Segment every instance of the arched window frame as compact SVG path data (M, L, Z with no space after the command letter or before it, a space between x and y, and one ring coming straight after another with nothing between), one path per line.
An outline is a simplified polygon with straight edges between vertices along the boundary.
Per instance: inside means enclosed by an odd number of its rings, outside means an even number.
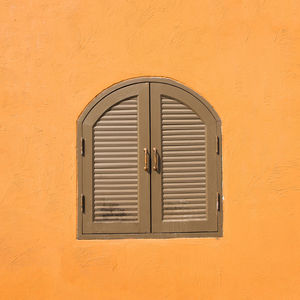
M77 239L100 239L123 238L159 238L182 237L219 237L223 236L223 213L222 190L222 145L221 122L220 118L212 106L201 96L193 90L178 82L172 79L160 77L142 77L126 80L113 85L100 93L87 105L80 115L77 121L77 162L78 172L77 176L78 192L78 214ZM216 161L217 170L216 174L217 188L218 192L216 193L217 213L217 227L216 231L186 232L172 232L128 233L113 234L107 233L102 234L96 233L83 233L83 225L82 216L85 211L85 197L82 192L83 174L83 168L82 159L85 153L85 142L82 137L83 123L86 118L96 105L109 95L123 88L140 83L157 83L179 88L183 91L191 95L205 106L214 118L216 126L216 150L217 154Z

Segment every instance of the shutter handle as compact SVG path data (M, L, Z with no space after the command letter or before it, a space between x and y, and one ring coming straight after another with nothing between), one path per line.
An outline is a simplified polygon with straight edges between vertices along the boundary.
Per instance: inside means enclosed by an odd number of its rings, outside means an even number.
M149 165L148 152L147 148L144 148L144 170L147 171L148 171L149 167Z
M156 148L154 146L153 150L154 160L153 170L158 171L158 152Z

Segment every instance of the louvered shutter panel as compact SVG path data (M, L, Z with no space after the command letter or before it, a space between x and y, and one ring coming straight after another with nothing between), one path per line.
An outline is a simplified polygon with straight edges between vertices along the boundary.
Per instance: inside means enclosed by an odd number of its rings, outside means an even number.
M87 233L133 233L150 232L150 192L150 178L149 173L144 171L144 147L149 148L149 84L138 84L123 88L109 95L95 106L89 114L83 124L83 135L86 140L86 152L83 163L83 167L85 174L84 192L86 200L86 211L84 215L83 231Z
M151 130L151 143L158 151L159 169L152 171L152 223L153 232L192 232L217 231L217 208L216 204L217 186L216 159L216 121L206 107L192 95L179 88L157 83L151 83L151 115L152 119Z
M137 108L137 98L127 100L124 100L112 107L102 115L93 128L94 134L94 141L93 153L94 161L93 165L94 185L93 221L98 222L138 222L138 131Z
M206 173L206 126L196 113L191 109L182 103L173 99L161 98L162 142L162 213L163 221L190 221L207 220Z

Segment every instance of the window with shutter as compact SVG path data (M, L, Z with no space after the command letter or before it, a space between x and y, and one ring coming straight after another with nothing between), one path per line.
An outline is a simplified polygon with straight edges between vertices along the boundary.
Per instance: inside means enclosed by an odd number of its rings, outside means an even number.
M193 91L170 79L154 78L138 78L119 83L99 94L86 108L78 119L78 190L79 194L78 217L78 239L106 238L139 238L222 236L221 133L220 119L211 106L201 97Z

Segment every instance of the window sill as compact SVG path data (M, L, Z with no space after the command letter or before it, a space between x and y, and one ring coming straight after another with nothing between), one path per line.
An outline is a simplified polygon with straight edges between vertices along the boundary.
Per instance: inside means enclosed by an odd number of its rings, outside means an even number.
M125 233L127 234L83 234L79 233L77 236L78 241L79 240L83 240L104 239L158 239L181 238L201 238L205 237L210 238L208 237L214 238L223 237L223 232L221 228L220 227L219 231L209 232L202 232L180 233L149 233L131 234Z

